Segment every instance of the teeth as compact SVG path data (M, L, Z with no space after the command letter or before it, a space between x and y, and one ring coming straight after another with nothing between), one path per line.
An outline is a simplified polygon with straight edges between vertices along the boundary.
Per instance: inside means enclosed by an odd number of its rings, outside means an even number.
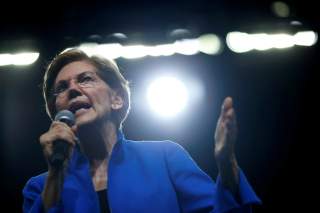
M80 108L76 110L75 113L81 110L87 110L89 108Z
M74 114L75 113L81 109L86 109L91 108L91 105L90 105L86 103L77 103L70 107L70 112L71 110Z

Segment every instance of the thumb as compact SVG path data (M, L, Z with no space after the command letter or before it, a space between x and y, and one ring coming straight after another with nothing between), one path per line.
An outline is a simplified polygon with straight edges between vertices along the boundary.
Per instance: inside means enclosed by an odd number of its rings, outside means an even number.
M76 136L77 132L78 128L77 125L73 125L71 128L71 129Z
M227 111L231 108L233 107L233 102L232 98L228 96L228 97L225 98L223 103L222 106L222 112L226 112Z

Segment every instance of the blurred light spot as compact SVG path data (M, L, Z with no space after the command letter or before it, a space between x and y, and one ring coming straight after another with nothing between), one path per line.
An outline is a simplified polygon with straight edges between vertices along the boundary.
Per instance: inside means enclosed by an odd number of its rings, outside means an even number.
M169 34L170 37L176 39L176 40L181 39L186 39L191 37L191 33L188 29L184 29L180 28L181 29L176 29L171 31Z
M12 55L10 54L0 54L0 66L11 65L12 63Z
M101 44L96 47L95 52L97 54L103 56L107 58L113 59L121 57L123 50L123 46L118 43L111 43L107 44Z
M173 46L175 50L176 53L179 53L185 55L193 55L199 52L199 44L197 39L182 39L184 40L176 41Z
M247 35L252 38L251 39L252 41L250 45L255 49L260 50L266 50L272 48L272 42L269 38L268 40L268 35L265 33L261 33L259 34Z
M232 32L228 33L226 38L226 42L229 48L233 51L239 53L247 52L253 49L252 43L249 42L249 36L247 33L237 32Z
M122 53L122 57L129 59L138 58L144 57L144 56L148 55L148 47L141 45L130 45L132 46L128 46L124 47L124 51Z
M91 35L87 38L92 41L96 41L97 42L102 40L102 36L98 34L95 34Z
M199 46L199 51L200 51L207 54L212 55L219 53L221 49L221 43L219 37L214 34L206 34L204 35L203 35L198 38Z
M8 54L0 54L0 66L13 65L21 66L22 65L28 65L34 63L38 58L39 57L39 53L32 52L28 53L26 51L26 53Z
M153 111L154 111L160 115L166 117L171 117L182 111L185 107L188 100L188 96L186 88L184 84L180 81L175 78L171 77L162 77L153 82L149 87L147 91L147 97L149 104Z
M287 34L275 34L273 35L269 35L268 41L270 41L272 45L271 47L277 48L280 49L284 48L293 47L295 44L292 36Z
M110 35L113 36L111 37L117 38L121 40L124 40L128 38L125 34L121 33L114 33Z
M157 45L153 47L155 48L150 48L149 51L149 55L152 56L156 57L157 56L170 56L174 54L175 54L175 50L176 49L172 48L172 44L163 44L161 45Z
M276 16L284 18L289 16L290 11L289 7L286 3L279 1L275 2L273 2L271 6L272 11L274 12Z
M299 21L293 20L295 21L291 21L290 24L290 25L297 26L302 26L302 23Z
M161 56L170 56L174 54L193 55L201 52L212 55L220 52L221 48L221 44L220 40L216 35L212 34L207 34L194 39L184 39L178 40L173 43L165 44L161 44L153 46L148 46L140 44L136 45L123 46L119 43L108 43L104 44L90 43L85 43L81 44L78 48L90 55L96 54L101 55L105 57L113 59L121 57L128 59L141 58L141 57L150 56L156 57ZM66 50L71 49L70 47Z
M83 43L79 46L79 50L80 49L85 52L90 56L95 55L93 54L98 54L98 53L97 49L99 45L97 43L91 42L93 43ZM71 49L73 48L68 48L64 51L66 51L70 49Z
M299 32L294 35L286 34L285 33L279 34L268 34L264 33L254 34L250 34L239 32L231 32L227 34L226 41L228 46L231 50L235 52L240 53L246 52L254 49L257 50L267 50L273 48L279 49L292 47L295 45L310 46L314 45L317 41L317 34L312 31L305 31L303 32Z
M318 36L316 35L318 34L312 31L302 31L304 32L299 32L294 35L294 40L296 45L306 46L310 46L314 45L317 41Z

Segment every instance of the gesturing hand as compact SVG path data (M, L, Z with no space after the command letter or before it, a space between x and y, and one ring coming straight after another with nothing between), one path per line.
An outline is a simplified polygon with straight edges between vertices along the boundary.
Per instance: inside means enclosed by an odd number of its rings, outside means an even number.
M215 142L214 155L216 160L220 175L221 175L222 184L227 188L235 195L237 194L239 179L238 175L239 173L238 166L235 154L235 144L237 136L237 125L235 112L233 107L232 98L228 97L223 101L221 112L218 120L216 129L215 134Z
M230 97L226 97L223 103L221 111L216 128L215 135L215 149L214 151L215 157L218 163L225 160L230 159L230 157L234 157L234 148L237 135L237 125L235 112L233 107L232 98Z

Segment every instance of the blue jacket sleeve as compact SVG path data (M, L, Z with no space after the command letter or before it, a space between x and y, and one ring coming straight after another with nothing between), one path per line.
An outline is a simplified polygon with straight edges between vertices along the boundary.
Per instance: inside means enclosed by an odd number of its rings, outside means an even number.
M40 178L38 178L32 177L26 184L23 190L23 213L45 213L44 209L41 195L43 188L43 184L41 184ZM58 206L53 206L55 207L50 208L48 212L46 213L56 213L61 212L61 208Z
M166 156L167 166L169 170L171 180L176 190L181 210L186 213L193 212L210 212L214 213L227 212L251 212L250 204L259 203L261 202L252 189L242 171L240 169L239 186L239 193L240 197L239 204L229 191L223 187L219 175L216 183L205 173L199 168L184 148L177 144L172 142L168 142L166 148Z

